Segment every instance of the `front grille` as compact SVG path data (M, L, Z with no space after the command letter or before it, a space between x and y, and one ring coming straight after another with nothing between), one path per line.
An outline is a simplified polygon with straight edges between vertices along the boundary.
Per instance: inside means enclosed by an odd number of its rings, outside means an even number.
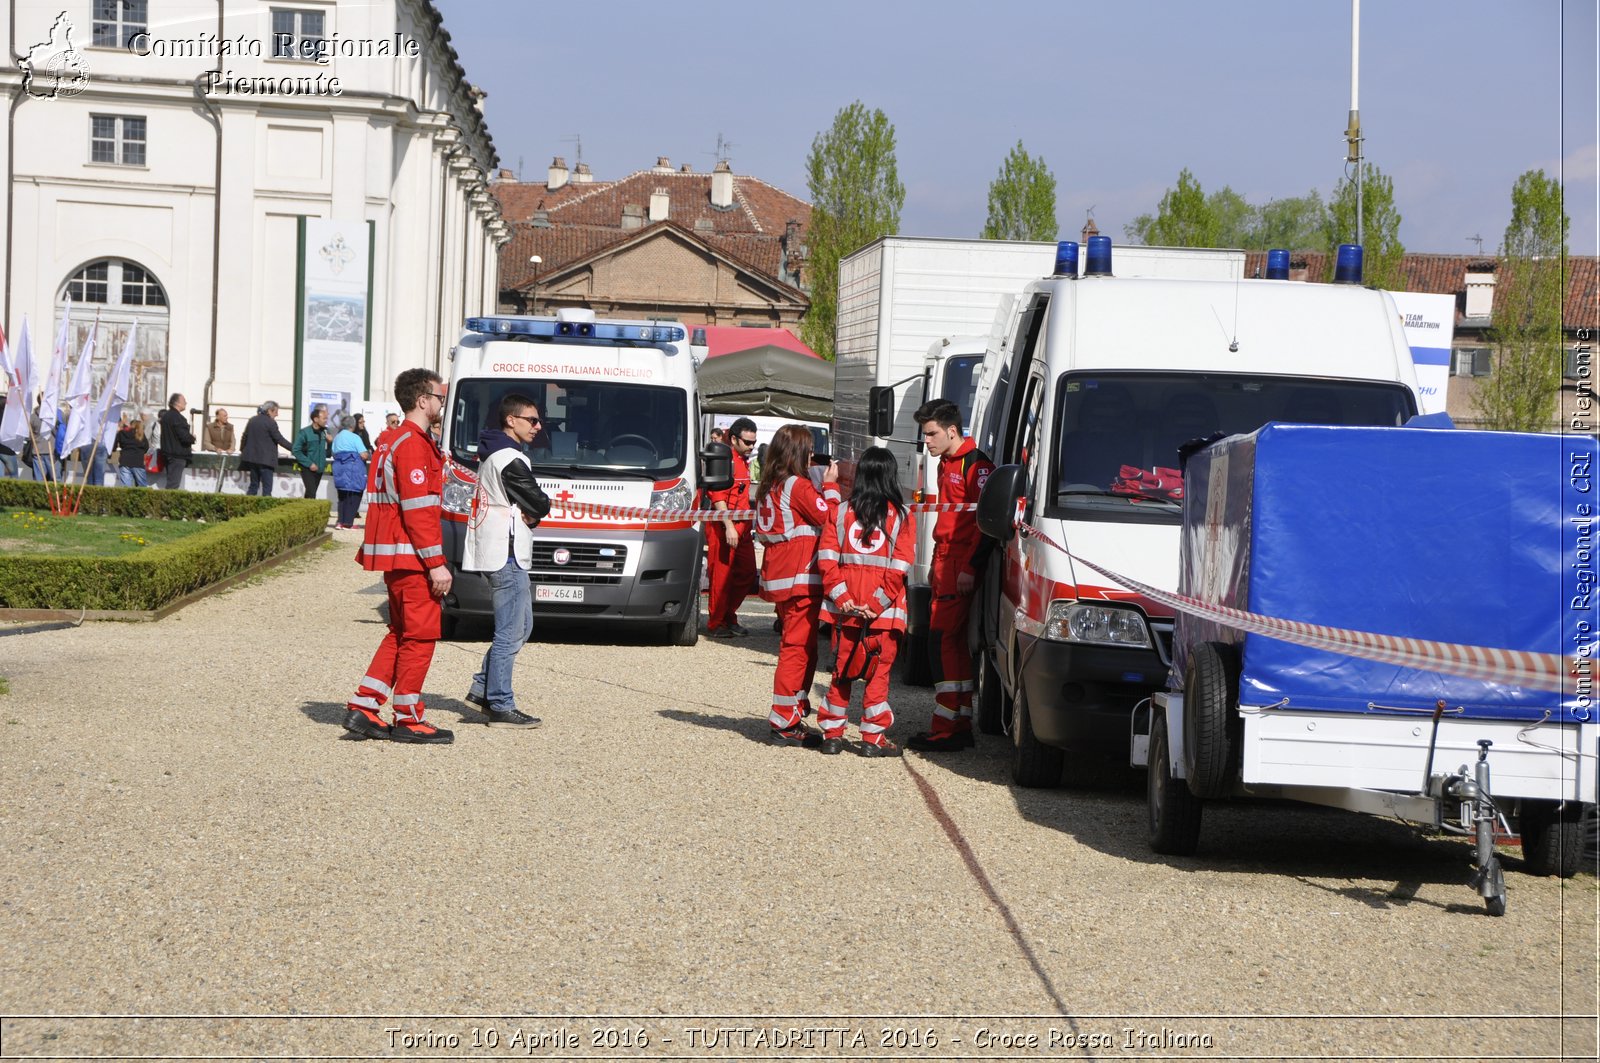
M620 584L626 561L627 547L622 545L599 545L591 543L548 541L536 540L533 544L531 577L535 583L579 585L612 586ZM570 551L570 560L564 565L557 565L552 557L558 548Z

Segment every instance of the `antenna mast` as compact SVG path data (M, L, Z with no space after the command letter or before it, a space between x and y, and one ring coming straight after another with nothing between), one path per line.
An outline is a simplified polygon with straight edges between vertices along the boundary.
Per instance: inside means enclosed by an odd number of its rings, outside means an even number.
M1359 87L1359 46L1360 0L1352 0L1351 59L1351 87L1349 116L1346 134L1348 145L1347 162L1355 164L1356 212L1355 244L1363 244L1363 189L1360 122L1358 93Z

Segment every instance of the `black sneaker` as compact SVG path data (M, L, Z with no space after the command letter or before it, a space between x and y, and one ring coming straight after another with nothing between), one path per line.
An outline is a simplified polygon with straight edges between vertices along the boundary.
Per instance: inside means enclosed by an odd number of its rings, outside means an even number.
M859 755L868 758L893 758L902 756L902 749L887 738L876 743L863 740L857 748Z
M449 744L453 742L453 732L435 727L424 722L413 724L396 722L390 729L388 737L393 741L416 744Z
M961 731L944 736L935 736L929 732L922 732L915 735L906 743L906 748L922 752L952 752L975 747L975 740L971 731Z
M708 629L705 634L706 638L717 639L732 639L737 637L732 629L728 627Z
M844 738L824 738L818 750L825 755L837 755L843 752L846 747L846 743Z
M736 622L729 625L728 629L734 637L749 637L751 634L751 630Z
M350 709L343 722L343 728L360 738L367 739L386 739L391 737L390 728L359 709Z
M462 698L466 703L486 712L490 709L489 703L486 696L475 694L470 692Z
M786 729L773 728L769 735L769 741L773 744L783 746L796 746L813 749L818 748L823 744L822 736L817 732L798 724Z
M505 710L485 709L486 725L504 725L528 728L535 728L541 726L542 722L540 718L532 716L515 709Z

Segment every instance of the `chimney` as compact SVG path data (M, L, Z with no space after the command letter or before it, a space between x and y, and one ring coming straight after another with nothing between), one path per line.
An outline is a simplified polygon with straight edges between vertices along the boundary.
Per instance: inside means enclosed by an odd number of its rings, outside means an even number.
M551 228L552 226L548 215L548 211L543 209L536 209L533 214L529 225L534 228Z
M503 168L498 171L497 180L503 182L515 180L516 176L514 170Z
M577 165L572 178L572 183L577 184L586 184L593 182L593 176L590 168L588 164L580 162Z
M714 208L724 210L731 209L733 205L733 177L730 165L726 160L721 160L714 169L711 182L711 203Z
M649 221L654 222L664 220L668 217L669 209L669 193L665 187L656 187L651 194L649 204Z
M554 191L568 184L569 172L563 157L556 156L548 168L547 188Z
M644 218L643 210L638 204L630 203L625 203L622 208L621 229L627 230L642 228Z
M679 169L679 173L688 174L693 172L691 164L685 163Z
M1088 217L1081 231L1081 241L1083 246L1087 247L1089 239L1094 236L1100 235L1100 232L1092 217Z
M672 168L669 157L665 156L659 156L651 172L662 173L672 173Z
M1465 287L1466 291L1464 313L1465 318L1480 319L1488 319L1492 317L1495 282L1495 262L1474 262L1468 264L1465 274Z

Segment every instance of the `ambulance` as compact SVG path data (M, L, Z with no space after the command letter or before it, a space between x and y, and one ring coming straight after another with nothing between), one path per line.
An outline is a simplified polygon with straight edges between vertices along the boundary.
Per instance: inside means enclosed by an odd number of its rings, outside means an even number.
M510 392L525 395L538 406L543 424L526 452L536 478L554 505L534 533L531 577L535 622L585 620L651 631L667 645L694 645L699 634L703 533L693 521L669 513L690 511L699 487L716 488L730 466L719 448L702 455L694 354L680 324L645 321L601 320L588 310L562 309L553 317L511 315L470 318L450 356L449 393L441 443L447 459L443 502L445 554L456 580L443 606L447 633L462 616L493 617L492 593L488 574L462 571L460 565L475 485L480 431L495 420L500 400ZM665 520L613 515L612 508L669 511Z
M1065 242L1056 275L1027 285L1018 301L1003 357L985 364L972 435L997 464L979 501L979 528L997 541L977 592L974 641L980 648L976 713L981 731L1009 733L1013 746L1012 778L1022 786L1058 784L1068 751L1128 752L1133 711L1166 685L1174 626L1172 610L1122 587L1084 562L1169 591L1177 589L1183 500L1178 448L1193 439L1253 432L1269 422L1401 426L1419 411L1418 384L1400 315L1390 294L1360 285L1360 247L1340 247L1336 284L1290 282L1287 252L1269 252L1268 278L1221 280L1117 277L1109 238L1093 237L1078 276L1078 248ZM1405 470L1372 470L1403 485Z

